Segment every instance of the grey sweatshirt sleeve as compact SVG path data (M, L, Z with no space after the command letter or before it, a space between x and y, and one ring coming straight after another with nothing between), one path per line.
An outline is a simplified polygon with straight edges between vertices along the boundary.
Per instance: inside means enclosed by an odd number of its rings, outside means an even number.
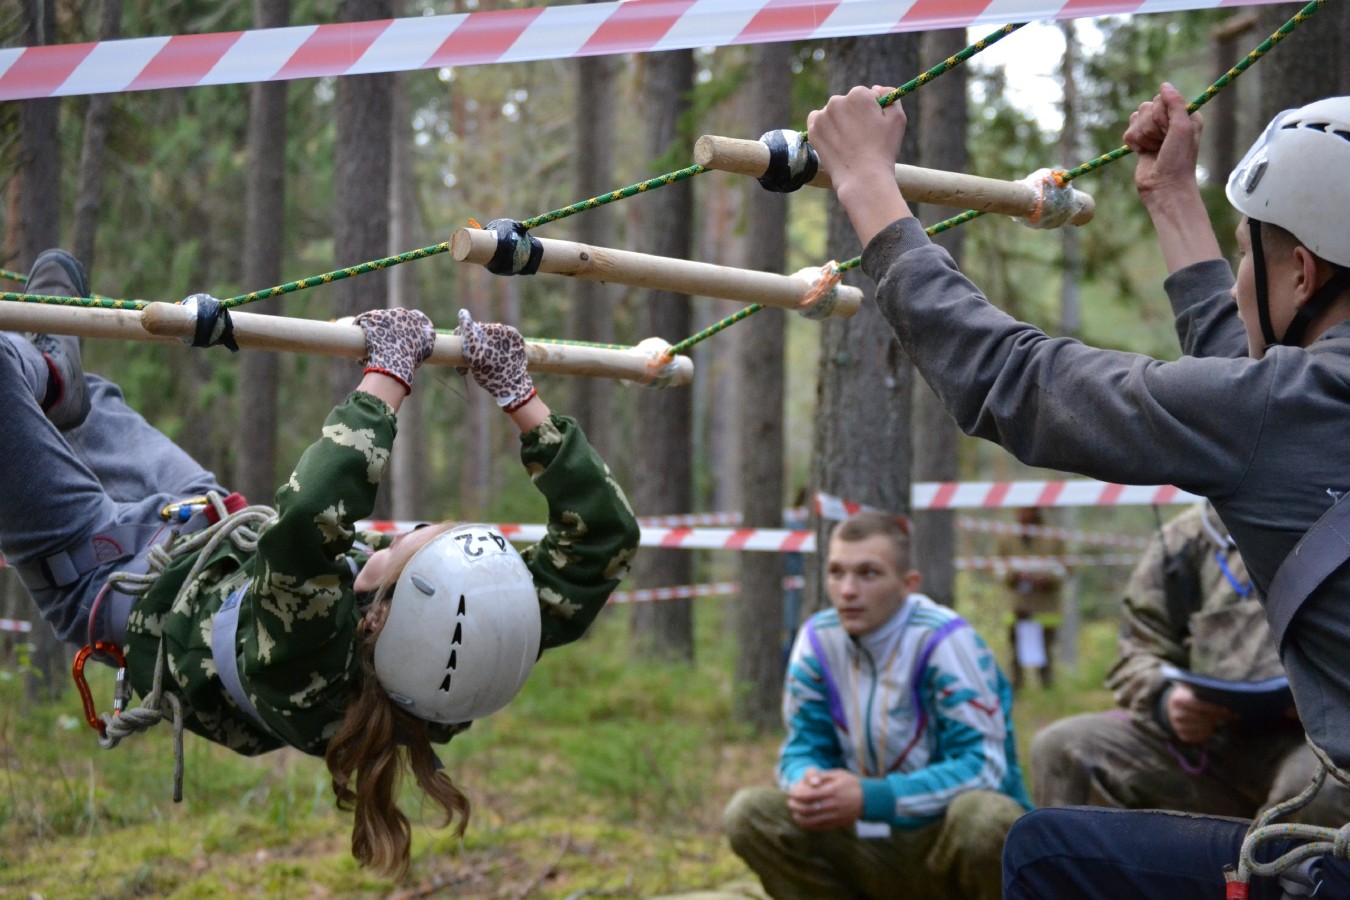
M1236 305L1230 293L1234 280L1229 264L1221 259L1192 264L1174 273L1165 280L1164 287L1172 304L1176 328L1182 351L1185 355L1242 358L1248 357L1248 346L1244 327L1236 312Z
M1161 362L1141 355L1093 348L1067 338L1054 338L997 310L957 268L946 251L930 242L917 221L908 217L891 224L872 240L863 256L863 270L878 283L877 304L918 369L965 433L998 443L1027 464L1058 469L1108 481L1138 484L1164 483L1213 497L1231 491L1248 467L1270 387L1249 360L1186 357L1173 362Z

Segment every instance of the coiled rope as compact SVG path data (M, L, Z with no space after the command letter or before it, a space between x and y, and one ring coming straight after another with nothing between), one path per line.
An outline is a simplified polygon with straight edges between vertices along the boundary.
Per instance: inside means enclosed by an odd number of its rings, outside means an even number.
M229 514L219 493L209 492L206 499L219 518L214 524L182 536L175 535L150 549L146 573L120 572L108 576L106 589L114 589L129 595L142 597L151 589L170 562L188 553L199 553L184 581L179 597L192 590L207 561L227 539L243 554L255 551L260 534L276 519L276 511L266 506L250 506ZM175 802L181 802L183 775L183 705L179 697L164 688L165 648L161 638L151 689L140 706L129 708L117 714L105 713L98 717L106 726L97 742L105 749L113 749L126 737L144 731L166 719L172 721L174 746L174 771L173 794Z

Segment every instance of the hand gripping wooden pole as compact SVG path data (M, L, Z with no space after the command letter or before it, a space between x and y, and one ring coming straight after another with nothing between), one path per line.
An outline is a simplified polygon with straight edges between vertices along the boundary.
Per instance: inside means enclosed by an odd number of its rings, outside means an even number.
M562 240L535 238L544 248L538 271L633 286L804 311L810 307L812 292L816 285L816 269L789 275L754 271L599 247ZM451 254L458 261L487 265L497 251L497 236L491 231L461 227L450 236ZM855 314L862 304L862 291L849 285L834 288L834 303L828 315L847 317Z
M121 310L0 301L0 330L40 332L163 343L181 343L192 338L197 327L194 311L177 304L149 303L144 310ZM687 385L693 378L693 360L681 355L665 361L661 356L668 343L650 338L637 348L621 349L527 342L528 367L532 372L614 378L665 387ZM231 311L234 338L241 348L277 351L289 351L360 359L365 353L365 336L357 325ZM428 364L465 366L460 338L439 334Z
M1003 181L980 176L895 164L896 180L907 200L1031 219L1038 217L1043 201L1042 192L1028 183ZM705 135L695 143L694 161L703 167L761 178L770 168L770 149L764 142ZM1083 225L1095 215L1095 202L1090 195L1073 190L1073 204L1077 209L1069 220L1072 225ZM833 186L828 172L823 166L808 184L828 189Z

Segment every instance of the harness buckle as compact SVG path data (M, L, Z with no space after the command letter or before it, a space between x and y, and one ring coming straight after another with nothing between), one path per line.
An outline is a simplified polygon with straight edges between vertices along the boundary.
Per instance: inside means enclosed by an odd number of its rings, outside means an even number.
M114 695L113 716L118 715L125 707L130 698L131 686L126 677L126 666L125 657L120 647L115 642L97 641L92 644L84 646L76 655L72 666L72 675L81 698L86 720L102 737L106 737L107 725L97 713L90 689L84 674L84 667L89 658L95 654L105 654L113 660L118 667Z

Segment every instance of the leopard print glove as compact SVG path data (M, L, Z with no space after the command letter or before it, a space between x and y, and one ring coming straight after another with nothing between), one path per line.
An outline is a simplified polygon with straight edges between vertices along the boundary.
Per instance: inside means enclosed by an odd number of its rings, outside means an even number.
M479 324L473 321L469 312L462 308L459 313L459 324L454 333L462 338L465 357L469 364L468 370L480 386L495 398L498 406L510 414L523 406L538 393L527 371L526 345L516 328L498 323Z
M365 372L379 372L396 378L410 394L415 370L431 353L435 342L435 330L429 318L418 310L402 308L384 308L363 312L352 321L365 332L367 355L361 360L365 367Z

